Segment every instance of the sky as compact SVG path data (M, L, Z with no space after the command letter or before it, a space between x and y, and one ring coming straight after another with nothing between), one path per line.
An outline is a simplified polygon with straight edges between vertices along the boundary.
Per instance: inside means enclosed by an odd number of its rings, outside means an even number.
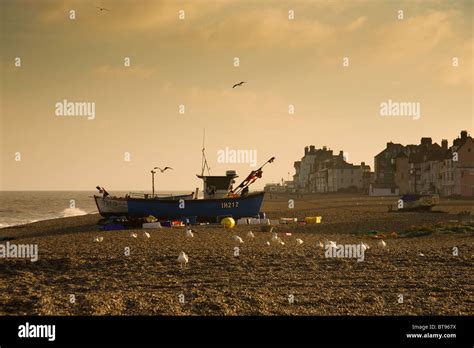
M97 184L112 190L151 190L151 168L169 166L174 170L156 174L157 190L192 190L203 185L195 174L201 173L201 154L204 128L206 153L212 175L220 175L233 168L243 177L254 168L248 163L231 163L233 158L219 159L218 154L226 149L256 154L257 167L274 155L275 162L265 167L263 177L253 189L260 189L267 182L277 182L294 174L293 163L302 157L305 145L328 146L336 153L343 149L351 163L366 162L373 167L373 158L390 141L405 144L417 144L421 137L432 137L435 143L447 138L451 142L463 130L473 133L473 1L386 1L366 0L282 1L190 0L186 1L112 0L0 0L1 35L0 86L0 190L93 190ZM381 103L389 102L416 103L420 108L419 118L398 115L381 116ZM96 112L85 115L80 110L58 111L58 103L87 103ZM242 80L247 83L235 88L231 87Z

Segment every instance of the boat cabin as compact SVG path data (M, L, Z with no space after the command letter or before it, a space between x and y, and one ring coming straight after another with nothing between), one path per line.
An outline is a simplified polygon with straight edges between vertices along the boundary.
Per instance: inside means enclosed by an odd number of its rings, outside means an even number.
M203 191L204 199L213 199L224 198L228 197L228 193L232 188L235 180L238 176L235 170L227 170L225 176L211 176L197 175L197 177L203 180Z

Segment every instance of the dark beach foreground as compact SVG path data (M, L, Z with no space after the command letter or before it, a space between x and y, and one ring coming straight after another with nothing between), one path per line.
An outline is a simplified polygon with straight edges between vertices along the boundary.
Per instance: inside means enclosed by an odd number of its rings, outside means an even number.
M294 197L267 195L263 210L272 218L322 215L322 224L305 226L279 225L274 228L286 245L266 244L271 238L270 232L261 232L259 226L238 226L231 230L210 226L193 226L196 232L193 238L186 238L184 228L168 228L149 230L100 231L97 225L99 214L51 220L0 230L0 237L10 239L9 243L38 245L38 261L0 257L0 315L296 315L473 315L474 222L459 213L464 211L473 212L474 201L444 199L434 213L388 213L387 206L394 199L348 196L322 196L310 195ZM331 240L341 244L368 243L372 249L366 251L364 260L327 258L318 243ZM180 269L176 258L181 250L189 256L188 268ZM384 232L387 245L384 249L373 236L372 231ZM232 238L233 234L242 237L244 244L238 244ZM295 199L295 209L288 209L288 199ZM94 242L94 237L103 237L102 243ZM246 236L251 229L256 238ZM300 246L296 242L297 237L304 242ZM235 257L235 247L239 248L239 256ZM457 256L453 255L453 248L458 248ZM145 231L150 233L150 239L144 236Z

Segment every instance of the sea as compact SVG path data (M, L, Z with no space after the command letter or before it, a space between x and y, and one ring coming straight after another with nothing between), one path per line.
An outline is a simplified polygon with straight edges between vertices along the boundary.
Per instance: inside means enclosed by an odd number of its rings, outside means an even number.
M98 213L93 197L98 191L0 191L0 228L25 224L45 220L74 216ZM114 191L110 193L116 196L124 196L129 191ZM183 194L190 192L173 191L173 194ZM160 191L159 194L167 194L172 193L169 191Z

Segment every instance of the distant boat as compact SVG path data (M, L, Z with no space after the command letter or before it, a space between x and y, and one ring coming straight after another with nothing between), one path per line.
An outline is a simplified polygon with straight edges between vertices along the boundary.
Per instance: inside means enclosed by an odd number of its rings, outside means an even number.
M440 202L439 195L435 194L407 194L400 197L400 198L403 203L402 207L397 210L399 211L426 211L430 210Z

